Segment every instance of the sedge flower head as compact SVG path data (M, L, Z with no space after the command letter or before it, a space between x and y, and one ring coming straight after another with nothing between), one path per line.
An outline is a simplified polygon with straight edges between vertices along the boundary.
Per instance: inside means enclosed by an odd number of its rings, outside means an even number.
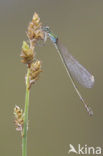
M23 42L22 49L21 54L22 55L20 55L22 59L21 62L27 64L31 63L34 59L34 49L29 47L29 46L24 40Z
M21 110L19 106L15 106L14 111L15 121L16 129L17 131L21 131L22 132L23 125L24 123L24 115L22 109Z

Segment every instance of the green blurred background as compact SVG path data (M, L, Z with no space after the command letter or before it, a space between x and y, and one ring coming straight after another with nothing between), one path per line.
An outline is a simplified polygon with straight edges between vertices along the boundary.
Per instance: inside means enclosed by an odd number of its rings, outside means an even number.
M1 102L0 107L0 155L7 156L5 155L12 156L10 155L21 156L21 138L19 133L15 129L13 111L15 105L24 106L25 88L24 78L26 73L26 67L20 61L20 54L22 43L22 41L26 39L26 32L28 24L31 20L34 12L38 13L43 24L50 26L59 37L63 43L77 60L87 68L95 77L95 86L91 89L85 89L78 85L79 89L86 101L87 101L94 111L94 116L90 117L75 92L62 63L52 43L48 40L45 46L37 47L37 56L42 62L43 73L42 71L39 81L32 87L30 96L29 119L28 144L28 156L67 156L68 154L69 144L73 144L76 149L78 144L92 146L103 146L103 92L103 39L103 0L31 0L1 0L0 3L0 71L0 98Z

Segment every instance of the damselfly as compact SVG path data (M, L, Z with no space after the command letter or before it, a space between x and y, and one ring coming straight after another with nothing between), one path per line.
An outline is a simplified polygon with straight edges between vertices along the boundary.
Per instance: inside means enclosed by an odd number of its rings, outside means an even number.
M88 108L88 106L85 102L76 85L74 81L74 79L76 80L82 85L87 88L91 88L93 86L94 82L94 76L89 73L76 59L72 56L64 46L59 40L57 36L53 34L53 33L49 28L49 27L45 26L47 27L43 27L43 29L44 33L48 36L56 48L65 67L67 72L74 87L74 88L76 91L80 99L84 105L86 109L89 114L89 115L93 115L93 112L89 106Z

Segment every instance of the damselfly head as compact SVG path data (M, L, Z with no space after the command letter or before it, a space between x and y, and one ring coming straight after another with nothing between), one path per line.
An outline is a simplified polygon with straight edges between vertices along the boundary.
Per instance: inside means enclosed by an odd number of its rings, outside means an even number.
M44 43L47 41L48 35L50 32L49 26L44 26L43 28L42 26L42 30L44 33Z
M42 30L45 32L50 33L50 29L49 26L45 26L41 28L43 29Z

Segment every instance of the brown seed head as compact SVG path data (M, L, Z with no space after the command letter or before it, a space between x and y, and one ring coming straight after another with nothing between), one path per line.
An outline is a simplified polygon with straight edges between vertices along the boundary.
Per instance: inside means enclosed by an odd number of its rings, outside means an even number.
M38 80L40 72L42 71L41 68L41 63L38 59L36 62L31 64L30 71L30 87L31 85L31 84L35 83L36 80Z
M34 49L33 48L31 49L28 44L24 41L22 47L21 55L20 55L22 59L21 62L27 64L31 63L34 59Z
M42 23L40 23L40 18L37 13L34 13L32 20L32 22L30 22L28 28L27 35L30 41L31 40L32 41L32 45L35 45L36 44L38 40L43 40L44 38L44 34L41 28L42 27Z
M24 115L22 109L21 110L19 106L15 106L14 111L15 120L16 130L18 131L22 131L22 129L24 121Z

